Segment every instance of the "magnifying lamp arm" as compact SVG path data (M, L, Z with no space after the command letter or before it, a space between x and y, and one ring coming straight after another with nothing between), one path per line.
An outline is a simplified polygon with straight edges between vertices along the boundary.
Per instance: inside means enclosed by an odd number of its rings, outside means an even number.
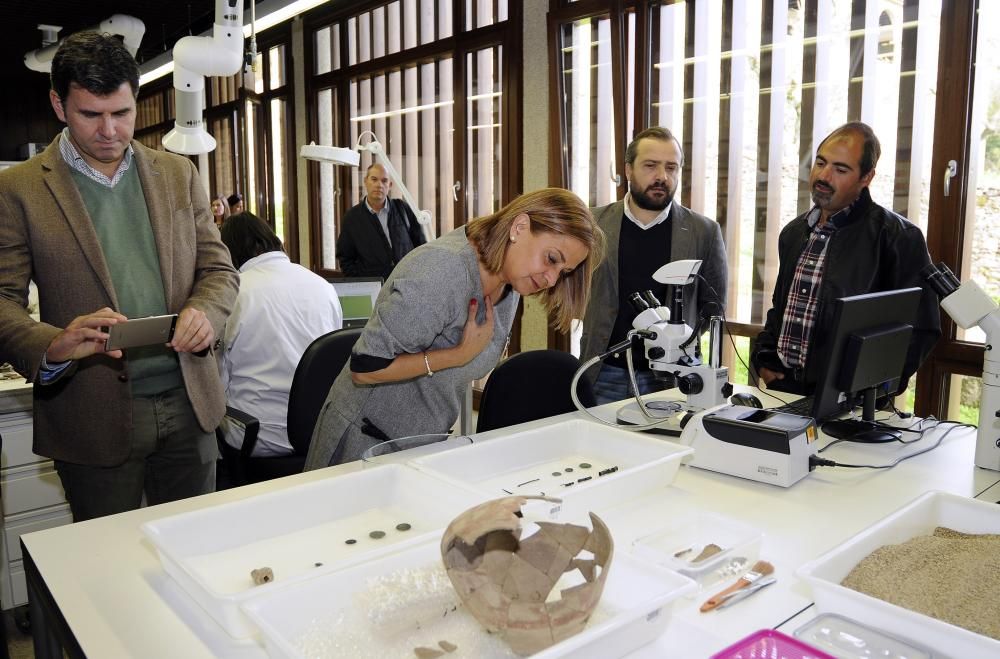
M145 31L144 23L137 18L123 14L115 14L102 21L97 25L86 28L81 31L95 31L122 37L123 44L134 57ZM51 69L51 62L62 41L60 39L54 43L26 53L24 59L26 67L35 71L48 73ZM62 28L52 28L57 31Z
M176 42L172 53L175 65L173 76L176 114L175 127L163 139L164 148L187 156L213 151L217 142L205 131L203 115L205 76L227 76L239 72L243 61L243 34L242 30L243 0L216 0L215 22L212 36L187 36Z

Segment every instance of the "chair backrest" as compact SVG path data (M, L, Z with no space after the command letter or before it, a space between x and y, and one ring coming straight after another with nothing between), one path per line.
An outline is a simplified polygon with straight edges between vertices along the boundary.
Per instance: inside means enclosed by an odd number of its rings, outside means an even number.
M361 327L336 330L315 339L304 352L295 371L289 394L287 428L289 440L297 455L307 455L314 427L322 407L326 400L333 383L349 360L351 352L361 332Z
M481 432L576 410L570 394L570 386L574 375L580 364L579 360L570 353L557 350L536 350L516 354L498 365L489 376L481 397L476 430ZM583 377L578 384L577 394L585 408L597 405L591 384Z

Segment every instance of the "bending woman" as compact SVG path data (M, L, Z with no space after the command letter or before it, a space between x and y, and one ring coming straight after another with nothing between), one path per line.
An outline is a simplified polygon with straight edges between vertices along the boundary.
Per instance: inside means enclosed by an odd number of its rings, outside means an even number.
M605 237L582 201L568 190L549 188L523 195L495 213L478 219L412 251L396 266L381 290L372 314L346 366L335 381L318 418L306 463L306 470L356 460L369 447L384 440L419 434L448 433L458 418L466 388L474 380L485 376L497 363L504 352L520 296L538 294L557 328L566 332L572 319L581 317L586 307L592 274L604 255Z

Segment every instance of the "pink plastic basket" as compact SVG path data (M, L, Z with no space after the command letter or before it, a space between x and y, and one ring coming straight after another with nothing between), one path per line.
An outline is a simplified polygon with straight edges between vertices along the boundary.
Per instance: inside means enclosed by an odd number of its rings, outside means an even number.
M713 655L711 659L837 659L830 655L781 632L769 629L764 629L755 632Z

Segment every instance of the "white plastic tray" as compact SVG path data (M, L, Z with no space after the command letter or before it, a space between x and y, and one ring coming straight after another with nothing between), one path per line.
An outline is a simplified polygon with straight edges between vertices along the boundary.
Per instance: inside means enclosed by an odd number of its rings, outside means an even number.
M965 533L1000 533L1000 506L947 493L934 491L925 494L820 557L801 566L796 572L811 588L819 611L839 614L863 621L867 625L922 644L945 656L954 657L1000 657L1000 642L990 638L841 586L841 582L859 562L880 547L890 544L899 544L917 536L931 534L936 526L944 526Z
M165 571L214 619L233 637L242 638L256 632L239 609L240 602L285 583L308 578L437 536L456 515L486 499L481 494L443 482L404 466L386 465L149 522L140 527L156 548ZM274 582L254 586L250 571L265 566L273 569ZM382 530L386 535L378 540L368 536L374 530ZM411 529L400 532L396 526L405 522Z
M633 549L636 555L648 559L693 579L702 587L709 587L726 579L734 580L749 570L759 558L763 532L751 526L724 516L702 511L685 511L666 520L664 524L654 532L635 541ZM709 544L716 544L722 551L699 562L691 561Z
M578 419L565 421L492 439L417 459L410 463L416 468L462 486L479 489L491 498L513 495L545 495L563 499L563 509L573 514L599 511L670 485L684 456L694 453L691 448L640 433L611 427L587 420ZM599 475L606 470L613 470L605 475Z
M243 610L261 631L266 651L271 657L286 659L308 656L303 651L340 656L346 653L355 658L370 656L389 659L395 655L376 645L382 638L369 644L361 642L365 635L380 636L379 630L364 631L355 639L345 639L329 621L341 621L343 616L361 617L361 624L350 628L354 632L368 623L363 611L349 610L359 605L354 595L367 589L371 578L404 570L441 564L439 544L431 542L308 581L290 585L253 598L243 605ZM571 656L575 659L609 659L623 656L657 638L668 625L675 599L695 589L696 585L685 577L617 551L612 562L601 601L588 627L578 634L532 656L539 659ZM447 624L443 619L423 620L419 630L397 630L405 639L400 657L412 658L414 646L434 647L455 621L454 616ZM450 658L469 657L484 659L514 656L505 644L475 625L476 635L486 645L477 647L466 640Z

